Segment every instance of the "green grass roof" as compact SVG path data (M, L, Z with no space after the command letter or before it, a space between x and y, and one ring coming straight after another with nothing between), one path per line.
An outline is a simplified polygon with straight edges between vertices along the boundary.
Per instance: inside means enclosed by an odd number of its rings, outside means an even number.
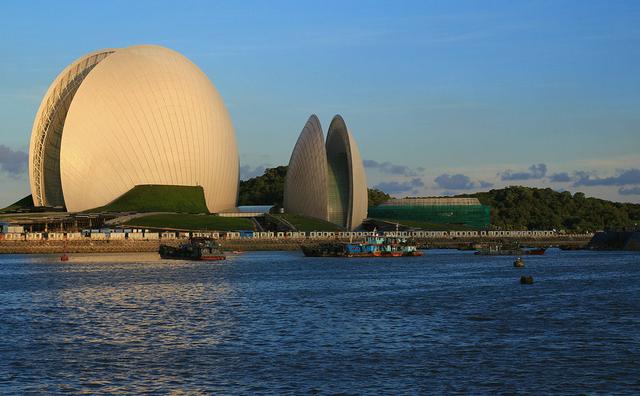
M125 224L124 226L135 227L161 228L191 230L211 230L220 231L249 230L253 230L253 222L248 218L222 217L215 215L203 215L189 214L169 213L167 214L156 214L139 217L132 219Z
M306 231L304 232L315 231L342 231L341 227L327 221L323 220L290 213L283 214L277 214L273 216L278 216L283 218L290 223L300 231Z
M203 188L199 186L145 185L138 185L133 188L107 205L86 211L89 212L170 212L193 213L209 213L206 204Z

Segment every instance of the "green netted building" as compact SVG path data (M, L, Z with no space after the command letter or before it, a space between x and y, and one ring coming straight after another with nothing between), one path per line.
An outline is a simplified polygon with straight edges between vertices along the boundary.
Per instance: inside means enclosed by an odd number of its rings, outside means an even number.
M413 198L393 199L374 207L370 207L368 211L368 217L387 220L421 222L440 225L444 228L448 225L457 225L480 230L489 228L490 220L490 210L489 206L481 204L477 198L459 198L437 197L435 198Z

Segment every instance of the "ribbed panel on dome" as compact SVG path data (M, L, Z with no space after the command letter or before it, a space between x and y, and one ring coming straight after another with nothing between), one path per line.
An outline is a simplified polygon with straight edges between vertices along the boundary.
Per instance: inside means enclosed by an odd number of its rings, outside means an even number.
M290 159L284 189L284 207L287 212L295 213L317 218L327 220L327 167L323 133L318 119L315 115L311 115L305 125L296 143Z

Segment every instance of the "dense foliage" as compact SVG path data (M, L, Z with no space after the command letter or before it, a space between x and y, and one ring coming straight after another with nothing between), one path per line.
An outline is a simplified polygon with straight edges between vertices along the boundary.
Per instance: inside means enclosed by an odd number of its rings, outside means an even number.
M279 167L266 169L264 174L244 181L240 181L239 194L239 205L271 205L282 206L284 191L284 183L288 167L286 166L277 166ZM390 195L376 188L370 188L368 191L369 206L376 206L390 199Z
M279 167L266 169L263 175L255 177L245 181L240 181L239 190L239 194L238 205L271 205L282 206L284 190L284 182L288 166L277 166Z
M595 198L588 198L582 193L558 192L548 188L544 189L515 186L462 196L477 197L481 203L491 207L491 224L495 227L508 230L545 229L551 229L571 231L591 231L629 226L640 223L640 204L618 203Z
M588 198L582 193L558 192L548 188L544 189L515 186L459 196L477 197L481 203L491 207L491 223L493 227L506 230L549 229L572 231L589 231L630 226L640 223L640 204L617 203L595 198ZM239 205L262 205L267 204L282 205L285 178L287 166L267 169L264 175L240 182ZM369 206L376 206L389 199L389 195L378 189L368 189Z
M390 195L376 188L369 188L368 191L368 206L376 206L381 204L391 199Z

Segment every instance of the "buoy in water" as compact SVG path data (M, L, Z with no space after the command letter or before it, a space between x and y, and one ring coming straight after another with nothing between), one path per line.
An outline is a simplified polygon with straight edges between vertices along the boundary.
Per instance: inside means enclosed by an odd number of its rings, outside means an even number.
M514 267L518 268L522 268L526 265L524 265L524 262L519 256L513 263Z
M520 281L521 284L533 284L533 277L529 275L530 276L521 276Z
M63 254L60 258L61 261L65 262L69 260L69 258L67 254L67 241L66 236L64 240L63 250Z

